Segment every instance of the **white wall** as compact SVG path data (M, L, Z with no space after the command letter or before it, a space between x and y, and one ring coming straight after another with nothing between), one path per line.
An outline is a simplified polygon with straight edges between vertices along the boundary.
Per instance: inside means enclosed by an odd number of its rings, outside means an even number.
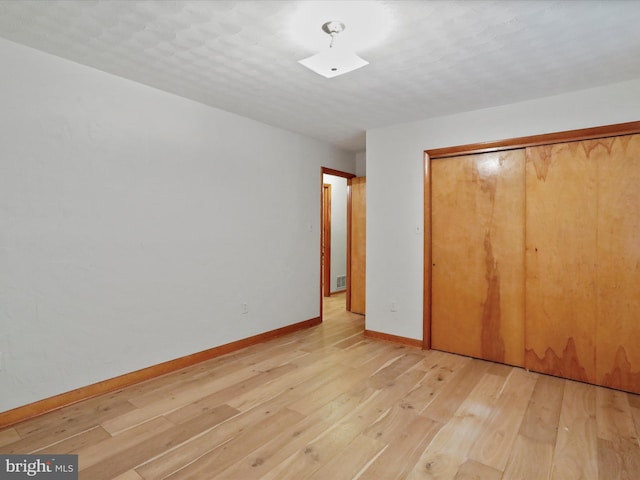
M331 262L330 266L331 280L330 291L334 292L345 289L343 287L339 289L337 286L337 277L346 275L347 271L346 266L347 214L347 178L324 174L323 177L323 183L331 185Z
M155 364L319 316L320 184L321 166L353 172L354 156L309 138L249 120L0 39L0 273L0 350L3 359L0 375L0 412L5 410ZM241 314L241 303L249 303L249 314Z
M415 122L367 131L367 309L366 329L416 339L422 339L423 263L423 151L429 149L605 125L640 120L640 78L638 80L515 104ZM390 312L391 300L398 302L398 312Z
M366 176L366 151L362 151L360 152L356 152L355 157L355 174L360 177L361 176Z

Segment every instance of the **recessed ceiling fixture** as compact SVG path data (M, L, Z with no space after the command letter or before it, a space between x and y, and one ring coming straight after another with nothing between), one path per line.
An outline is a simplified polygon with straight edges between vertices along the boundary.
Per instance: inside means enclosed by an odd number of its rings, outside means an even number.
M299 61L299 63L313 71L327 78L332 78L352 71L370 64L345 47L340 45L336 37L345 30L345 24L340 21L334 20L322 24L322 30L330 36L331 40L328 48L312 56Z

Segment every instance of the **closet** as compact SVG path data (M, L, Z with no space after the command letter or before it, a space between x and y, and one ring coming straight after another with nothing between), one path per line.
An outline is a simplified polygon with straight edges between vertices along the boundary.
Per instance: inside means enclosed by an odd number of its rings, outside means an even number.
M495 144L426 151L426 198L425 222L429 222L431 234L424 249L429 261L425 275L425 296L429 296L426 331L431 331L431 348L524 367L534 371L640 393L640 134L640 122L508 141L506 145Z

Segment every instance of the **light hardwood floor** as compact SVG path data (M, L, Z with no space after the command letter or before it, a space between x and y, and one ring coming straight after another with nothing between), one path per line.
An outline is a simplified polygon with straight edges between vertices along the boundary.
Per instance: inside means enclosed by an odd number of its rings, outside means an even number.
M319 326L270 341L110 394L83 402L0 431L0 453L78 453L81 480L199 479L376 479L578 479L640 479L640 396L524 371L520 369L435 351L423 351L363 337L363 317L344 312L344 295L336 295L325 302L325 322Z

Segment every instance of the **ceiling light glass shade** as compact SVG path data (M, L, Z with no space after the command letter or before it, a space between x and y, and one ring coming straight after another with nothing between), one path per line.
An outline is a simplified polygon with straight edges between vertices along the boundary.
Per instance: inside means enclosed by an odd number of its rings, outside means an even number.
M355 70L370 64L352 52L344 49L335 47L335 46L322 51L317 54L299 61L299 63L313 71L327 78L332 78Z

